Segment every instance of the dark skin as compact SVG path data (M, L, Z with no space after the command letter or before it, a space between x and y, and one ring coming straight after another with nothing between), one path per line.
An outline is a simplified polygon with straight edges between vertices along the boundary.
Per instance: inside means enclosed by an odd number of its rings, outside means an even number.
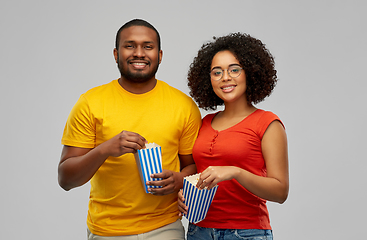
M81 186L88 182L109 156L117 157L127 153L134 153L139 149L145 148L146 139L134 132L123 131L109 140L92 149L88 148L83 148L68 146L64 146L62 152L58 170L58 177L60 186L67 191L73 188Z
M81 186L88 182L108 157L110 155L105 152L108 147L113 147L113 151L111 156L117 157L127 153L135 153L138 149L142 149L146 143L145 139L138 134L131 132L123 131L118 135L93 149L64 146L62 152L58 170L59 172L59 183L62 188L67 191L73 188ZM152 175L153 178L162 178L162 180L158 181L147 182L148 185L157 186L161 186L163 187L158 189L152 188L149 189L152 194L157 195L164 195L174 193L179 191L183 184L183 177L190 175L196 172L196 165L195 165L191 154L189 155L179 155L181 167L181 172L176 172L164 169L162 173Z
M175 172L168 170L164 169L162 173L154 174L151 175L152 178L163 178L159 181L153 181L147 182L147 185L156 186L162 186L162 188L149 188L148 191L155 195L164 195L172 193L177 193L183 186L183 178L189 175L196 173L196 166L193 159L192 155L182 155L178 154L181 166L181 172Z
M83 148L68 146L64 146L62 152L58 168L58 177L59 185L66 191L83 185L89 181L109 156L116 157L130 153L134 153L138 150L144 148L147 141L144 137L137 133L124 130L112 138L99 145L94 148ZM157 49L157 35L152 29L141 26L133 26L123 30L120 34L120 46L118 50L114 48L114 59L122 64L126 64L126 68L133 73L138 72L149 72L154 64L160 64L162 57L162 52ZM177 193L183 184L183 177L196 173L196 167L191 154L189 155L178 155L180 161L181 171L177 172L165 169L160 174L153 174L153 178L163 178L160 181L148 182L148 185L161 186L163 188L155 189L151 188L150 192L155 195L165 195L173 193ZM126 79L122 75L119 81L121 86L132 93L139 94L147 92L154 88L156 81L155 76L143 82L136 82ZM150 64L144 67L133 64L138 62L141 63L149 62Z

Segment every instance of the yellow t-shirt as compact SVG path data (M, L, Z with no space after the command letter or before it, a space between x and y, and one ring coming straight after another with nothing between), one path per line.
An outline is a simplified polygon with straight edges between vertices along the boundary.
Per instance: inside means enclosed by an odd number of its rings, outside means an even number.
M138 133L150 142L154 142L161 146L162 152L163 169L167 169L179 172L180 168L178 154L186 155L192 153L192 148L201 124L201 116L196 104L187 95L163 82L158 80L154 89L144 94L133 94L123 89L116 79L109 83L92 89L82 95L72 110L67 121L62 139L62 144L70 146L85 148L93 148L113 137L124 130ZM91 186L87 225L91 232L97 235L110 236L139 234L153 230L178 220L177 193L164 196L157 196L145 193L140 178L133 154L126 154L119 157L109 157L91 179Z

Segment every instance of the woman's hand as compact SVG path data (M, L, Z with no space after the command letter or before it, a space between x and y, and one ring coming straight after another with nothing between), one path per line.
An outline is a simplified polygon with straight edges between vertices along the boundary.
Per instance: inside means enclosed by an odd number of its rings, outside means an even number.
M210 166L202 172L196 186L201 189L205 188L206 187L209 189L213 188L216 184L222 181L229 180L233 179L239 172L239 168L232 166Z

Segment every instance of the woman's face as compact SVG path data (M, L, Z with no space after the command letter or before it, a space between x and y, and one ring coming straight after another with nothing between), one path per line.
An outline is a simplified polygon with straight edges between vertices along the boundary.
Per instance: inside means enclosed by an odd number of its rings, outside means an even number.
M246 97L245 93L246 89L246 76L244 70L242 69L239 70L238 67L242 68L239 62L233 54L229 50L219 52L213 57L211 67L211 71L213 71L211 75L211 83L214 91L218 97L222 99L226 103L230 103L238 101L246 102ZM222 70L222 77L218 80L214 80L214 74L219 75ZM230 74L228 71L229 68L232 69ZM236 71L240 71L240 74L237 76L238 72ZM229 76L231 75L236 77Z

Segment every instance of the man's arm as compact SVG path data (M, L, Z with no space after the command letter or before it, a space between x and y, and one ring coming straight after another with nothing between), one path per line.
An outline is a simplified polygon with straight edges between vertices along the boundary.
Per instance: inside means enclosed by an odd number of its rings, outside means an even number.
M194 174L197 172L196 165L193 159L193 158L192 154L186 155L180 155L179 153L180 162L181 166L182 180L181 178L182 182L181 185L178 190L182 188L183 180L184 177Z
M134 153L139 149L144 148L146 142L145 138L134 132L123 131L111 139L103 143L92 149L67 146L64 146L62 152L60 162L58 168L58 178L59 184L63 189L67 191L73 188L81 186L90 180L99 168L105 161L110 156L118 157L126 153Z
M161 178L164 180L157 181L153 181L147 182L147 185L156 186L162 186L162 188L148 188L148 191L155 195L165 195L173 193L177 193L183 186L183 178L189 175L196 174L196 166L192 156L192 154L186 155L179 155L180 162L181 168L181 172L176 172L164 169L162 173L152 174L152 178Z

